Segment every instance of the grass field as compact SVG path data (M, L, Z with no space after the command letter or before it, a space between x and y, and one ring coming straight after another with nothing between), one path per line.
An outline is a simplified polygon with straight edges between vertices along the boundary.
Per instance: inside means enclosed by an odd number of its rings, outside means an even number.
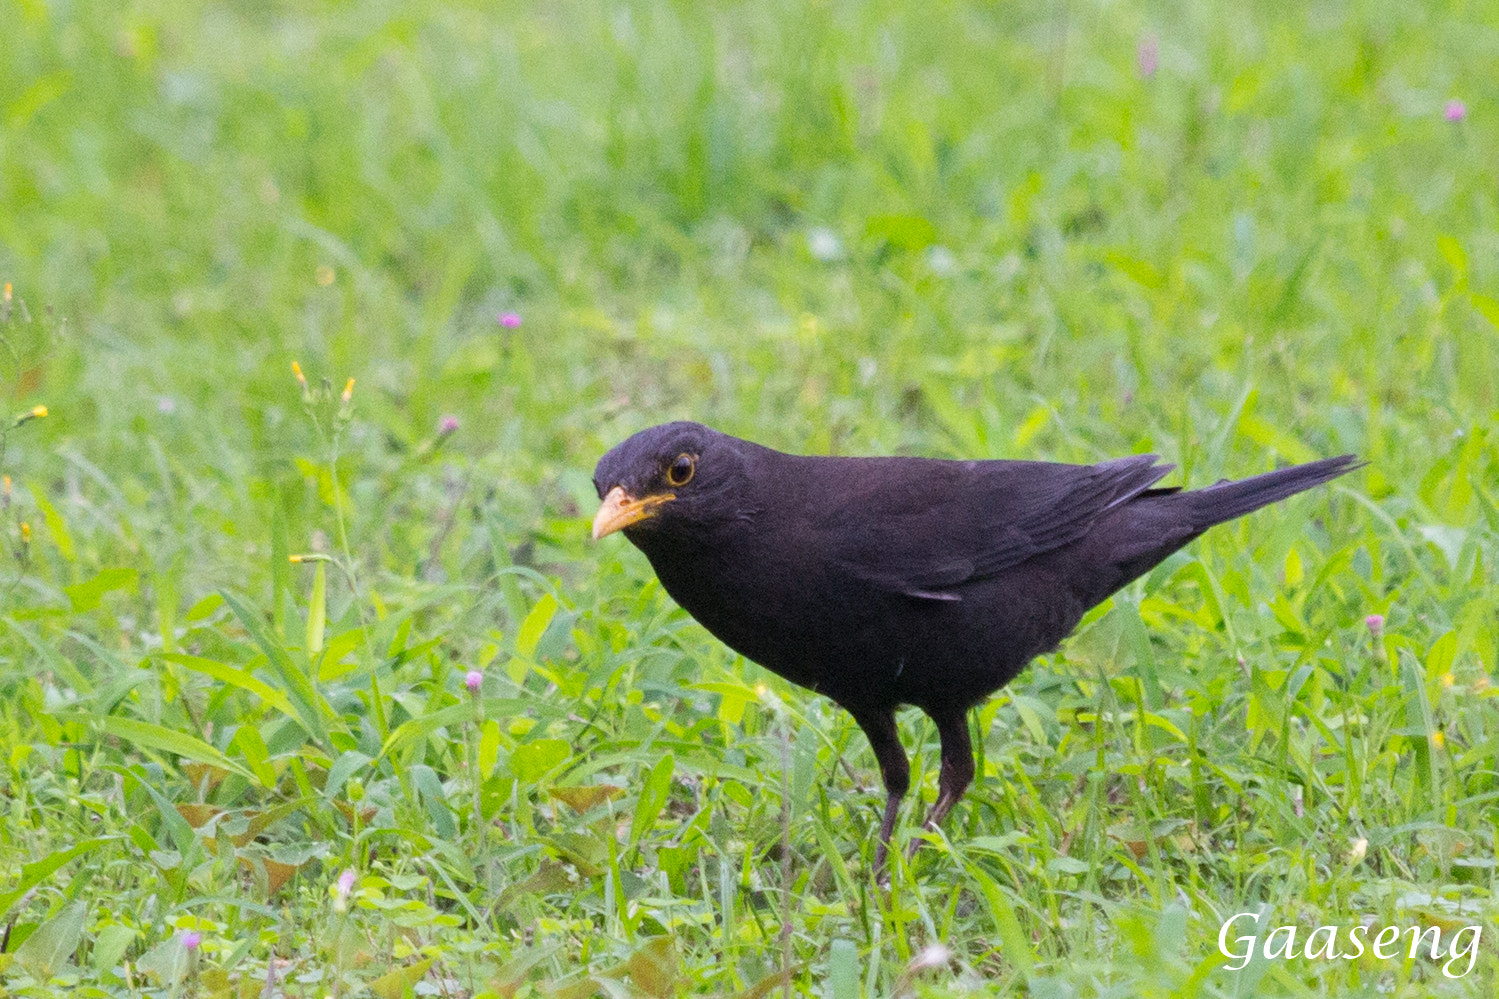
M932 4L865 3L229 4L0 1L0 392L17 421L0 438L0 996L738 996L1494 996L1499 972L1499 239L1499 6L1392 2ZM870 873L882 794L865 738L839 709L730 654L674 606L624 539L588 542L594 461L630 431L686 417L790 451L1090 460L1155 450L1193 487L1323 455L1358 452L1367 470L1209 534L1093 614L1075 637L974 714L981 776L945 828L882 892ZM1217 945L1222 924L1243 911L1308 932L1320 925L1484 927L1471 972L1449 979L1440 960L1254 959L1235 972ZM917 778L897 835L909 838L936 788L936 731L914 710L900 717Z

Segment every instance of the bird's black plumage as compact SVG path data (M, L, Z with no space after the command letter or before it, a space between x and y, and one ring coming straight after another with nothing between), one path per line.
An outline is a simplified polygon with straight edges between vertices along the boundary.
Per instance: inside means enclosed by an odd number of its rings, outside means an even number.
M851 712L871 740L888 793L876 865L882 863L900 800L909 786L908 763L895 731L894 708L915 704L935 720L943 744L940 794L927 822L935 826L965 791L974 774L965 711L1010 681L1033 657L1056 647L1088 610L1212 526L1337 477L1356 467L1353 456L1326 459L1189 492L1153 486L1174 467L1143 454L1086 466L1026 461L816 457L784 454L691 422L650 427L616 446L600 459L593 479L603 504L594 523L595 538L619 529L646 554L667 592L708 630L736 651L790 680L826 695Z

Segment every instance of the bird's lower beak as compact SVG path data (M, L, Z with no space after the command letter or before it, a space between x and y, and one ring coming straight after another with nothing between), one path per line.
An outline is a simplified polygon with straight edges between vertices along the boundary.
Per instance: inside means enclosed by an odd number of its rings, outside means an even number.
M648 496L638 500L633 498L619 485L608 492L595 516L592 526L592 537L596 540L653 516L661 505L675 499L675 494L667 493Z

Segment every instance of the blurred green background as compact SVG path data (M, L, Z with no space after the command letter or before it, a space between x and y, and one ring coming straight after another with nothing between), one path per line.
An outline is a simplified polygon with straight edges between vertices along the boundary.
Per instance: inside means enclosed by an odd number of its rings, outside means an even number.
M0 388L13 412L50 411L5 433L0 667L0 873L4 988L255 995L271 971L315 994L669 995L787 989L837 999L925 990L1040 995L1494 994L1499 723L1492 716L1499 547L1499 191L1495 178L1499 7L1471 2L904 4L887 3L217 4L0 1ZM633 548L586 543L593 462L631 431L687 417L790 451L1091 460L1153 449L1191 486L1323 455L1357 451L1371 466L1340 486L1214 532L1092 617L1082 634L981 710L985 770L948 832L880 893L868 873L879 803L873 757L846 716L730 654L672 607ZM1219 924L1264 903L1271 923L1484 923L1489 935L1470 975L1448 980L1437 961L1273 961L1222 971ZM935 733L915 714L902 719L927 798L934 794Z

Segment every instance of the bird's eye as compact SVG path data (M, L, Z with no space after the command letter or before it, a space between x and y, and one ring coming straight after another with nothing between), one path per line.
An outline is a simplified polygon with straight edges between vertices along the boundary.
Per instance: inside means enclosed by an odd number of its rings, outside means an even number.
M667 469L666 477L669 484L674 487L682 487L690 482L695 472L695 462L692 456L684 453L679 455Z

